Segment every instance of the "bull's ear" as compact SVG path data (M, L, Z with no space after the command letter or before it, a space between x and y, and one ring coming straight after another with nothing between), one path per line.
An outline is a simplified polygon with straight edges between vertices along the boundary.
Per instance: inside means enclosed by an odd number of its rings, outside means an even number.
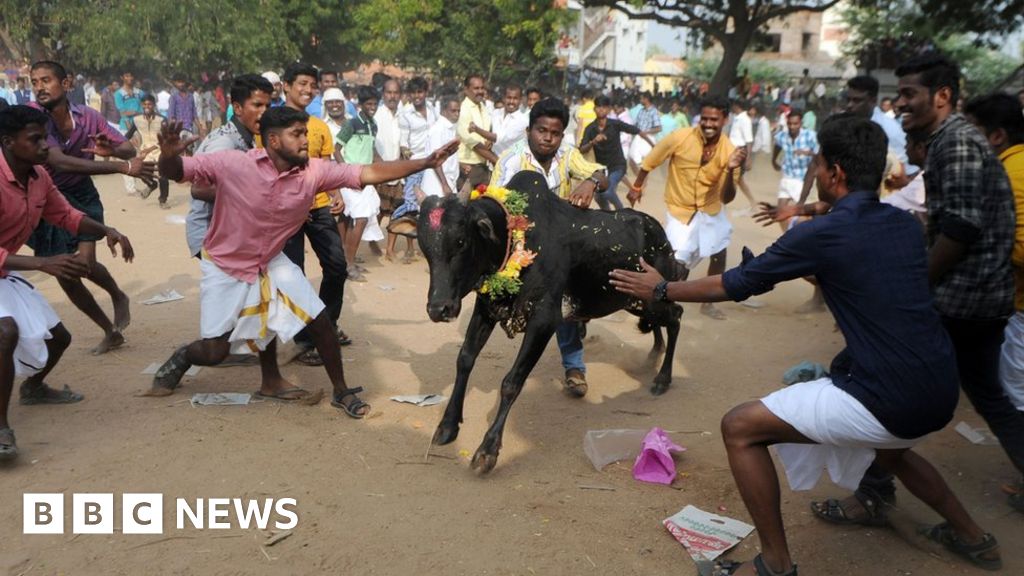
M494 229L494 226L491 220L486 214L481 211L476 218L476 224L479 231L484 238L495 243L499 243L499 240Z

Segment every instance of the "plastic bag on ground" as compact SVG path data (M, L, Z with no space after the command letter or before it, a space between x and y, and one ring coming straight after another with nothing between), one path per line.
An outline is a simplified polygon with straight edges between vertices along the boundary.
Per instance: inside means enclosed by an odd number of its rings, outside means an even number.
M676 468L671 453L685 450L686 449L671 441L663 429L655 427L647 434L642 443L641 450L634 465L633 474L635 479L640 481L667 485L671 484L676 475Z

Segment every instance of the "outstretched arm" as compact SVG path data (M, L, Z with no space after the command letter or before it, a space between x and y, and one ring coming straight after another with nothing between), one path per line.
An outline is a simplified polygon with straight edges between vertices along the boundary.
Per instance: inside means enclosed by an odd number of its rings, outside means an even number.
M458 150L459 140L452 140L423 159L382 162L367 165L362 168L360 179L363 185L370 185L393 181L421 171L441 166L447 158L454 154Z
M160 144L161 154L159 162L160 175L174 181L181 181L184 177L184 168L181 155L190 145L200 139L195 137L182 141L180 135L183 124L179 121L169 121L162 125L158 138Z

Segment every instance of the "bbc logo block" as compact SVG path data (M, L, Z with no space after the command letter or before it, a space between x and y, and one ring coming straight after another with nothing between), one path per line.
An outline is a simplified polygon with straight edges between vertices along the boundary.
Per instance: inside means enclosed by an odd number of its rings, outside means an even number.
M71 500L71 514L72 534L110 534L114 533L115 519L114 495L109 493L74 493ZM65 519L65 496L61 493L24 493L23 498L23 534L63 534ZM124 493L121 502L121 529L124 534L163 534L163 495L158 493Z

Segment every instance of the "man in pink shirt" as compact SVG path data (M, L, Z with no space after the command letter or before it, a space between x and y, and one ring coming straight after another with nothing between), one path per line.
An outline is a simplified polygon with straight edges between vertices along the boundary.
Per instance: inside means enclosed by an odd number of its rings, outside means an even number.
M49 151L46 128L49 120L46 114L27 106L19 105L0 111L0 265L0 461L13 459L17 454L16 440L6 418L15 376L27 376L20 389L21 404L68 403L80 401L83 397L66 388L56 391L43 382L70 343L71 337L53 310L38 291L15 271L38 270L62 279L81 278L89 274L88 264L73 254L62 254L45 257L25 256L16 254L42 220L75 234L88 234L106 238L112 252L119 243L126 261L131 261L134 255L128 239L113 229L91 219L73 207L57 189L48 173L41 165L47 161Z
M328 159L308 158L307 113L286 106L268 109L259 122L263 148L246 152L231 150L182 159L181 153L192 142L180 140L178 123L168 123L161 131L160 175L178 181L189 181L213 191L215 200L211 223L203 244L201 267L201 339L178 349L156 373L149 395L160 396L171 394L191 365L211 366L220 363L232 349L246 347L259 353L262 381L258 396L284 401L309 400L313 395L283 379L279 371L276 355L276 336L287 342L306 326L333 386L332 404L356 419L365 417L371 407L355 395L363 389L346 387L340 349L325 308L301 270L281 253L285 243L305 222L316 191L343 188L361 189L368 185L392 181L442 164L457 148L457 140L424 159L377 163L361 166L335 163Z

